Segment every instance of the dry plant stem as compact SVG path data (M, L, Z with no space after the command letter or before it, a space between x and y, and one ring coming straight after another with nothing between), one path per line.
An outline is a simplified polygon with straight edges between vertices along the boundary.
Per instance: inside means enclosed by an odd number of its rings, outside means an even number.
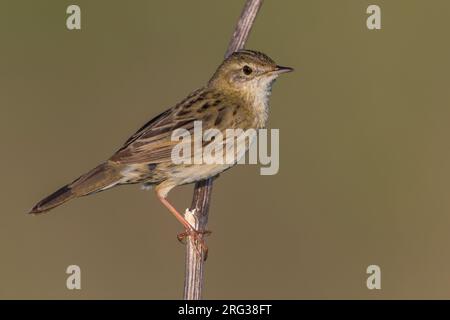
M203 276L205 256L203 249L199 255L198 251L198 247L192 237L188 237L186 246L185 267L184 300L200 300L201 298L203 283ZM213 179L208 179L196 183L194 193L191 209L186 211L185 218L196 228L194 229L204 231L207 224L209 207L213 183Z
M184 300L199 300L202 298L204 262L206 257L203 251L199 256L197 246L192 237L188 237L186 246L185 267ZM208 214L213 182L213 178L195 183L193 199L190 210L186 210L185 218L194 226L196 230L205 231L208 220ZM257 14L262 4L263 0L247 0L241 14L225 55L227 57L236 51L243 48L247 39Z
M235 30L229 44L226 52L225 57L227 57L236 51L243 48L247 40L252 27L258 12L264 0L247 0L243 9L240 17L235 28Z

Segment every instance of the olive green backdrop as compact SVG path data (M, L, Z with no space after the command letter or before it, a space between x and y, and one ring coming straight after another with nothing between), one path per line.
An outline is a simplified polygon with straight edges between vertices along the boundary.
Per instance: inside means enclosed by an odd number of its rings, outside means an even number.
M246 48L264 51L280 64L294 67L296 72L280 78L273 90L269 127L280 129L280 172L274 176L261 176L257 165L239 166L223 174L215 183L209 225L213 233L208 239L210 255L206 265L205 298L305 299L314 298L450 298L450 147L450 114L448 16L450 1L436 0L360 1L306 0L298 1L265 1ZM0 163L2 171L0 223L0 298L127 299L181 298L184 272L184 247L175 240L182 227L157 200L153 192L142 192L138 186L126 186L70 202L46 215L29 217L26 213L34 203L110 156L140 125L205 83L220 63L244 1L39 1L1 0L0 5ZM82 31L68 31L65 25L67 5L77 3L82 9ZM67 290L65 268L74 263L82 269L82 291ZM372 32L366 28L367 5L378 4L382 10L382 30ZM374 263L382 267L382 289L369 291L366 286L366 267ZM177 187L169 196L181 211L190 205L193 186Z

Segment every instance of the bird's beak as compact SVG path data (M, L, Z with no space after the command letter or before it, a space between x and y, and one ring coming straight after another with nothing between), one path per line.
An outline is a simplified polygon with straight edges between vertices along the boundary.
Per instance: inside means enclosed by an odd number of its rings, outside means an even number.
M291 72L295 70L294 69L290 67L278 66L277 65L274 71L274 73L280 74L285 73Z

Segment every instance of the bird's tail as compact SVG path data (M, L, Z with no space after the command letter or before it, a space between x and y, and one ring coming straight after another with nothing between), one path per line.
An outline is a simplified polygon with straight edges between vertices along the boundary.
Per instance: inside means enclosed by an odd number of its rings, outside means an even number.
M91 194L97 192L105 190L115 185L120 182L121 175L118 166L112 163L104 162L87 173L83 175L71 183L61 188L52 194L48 196L39 202L31 209L29 213L36 214L46 212L62 204L71 199Z

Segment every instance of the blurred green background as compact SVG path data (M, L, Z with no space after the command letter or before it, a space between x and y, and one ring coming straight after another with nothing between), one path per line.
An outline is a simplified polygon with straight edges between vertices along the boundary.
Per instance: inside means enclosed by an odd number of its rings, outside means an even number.
M208 239L210 255L206 265L205 298L213 299L406 298L450 298L450 218L449 77L450 71L448 29L449 1L401 0L394 1L333 0L265 1L246 48L264 51L280 64L294 67L297 71L279 79L273 90L269 127L280 129L280 172L274 176L259 176L259 166L239 166L221 175L215 183L209 225L213 233ZM1 0L0 5L0 128L2 172L0 226L0 298L125 299L181 298L184 272L184 247L175 240L181 226L157 200L153 192L142 192L138 186L128 186L72 201L44 216L25 215L34 203L110 156L141 125L205 83L220 63L244 1L48 1ZM65 270L70 263L82 267L82 291L67 291ZM66 30L66 6L77 3L82 9L82 31ZM367 5L379 4L382 11L382 30L372 32L366 28ZM382 267L381 291L366 289L366 267L374 263ZM192 185L174 189L169 197L181 211L191 204Z

